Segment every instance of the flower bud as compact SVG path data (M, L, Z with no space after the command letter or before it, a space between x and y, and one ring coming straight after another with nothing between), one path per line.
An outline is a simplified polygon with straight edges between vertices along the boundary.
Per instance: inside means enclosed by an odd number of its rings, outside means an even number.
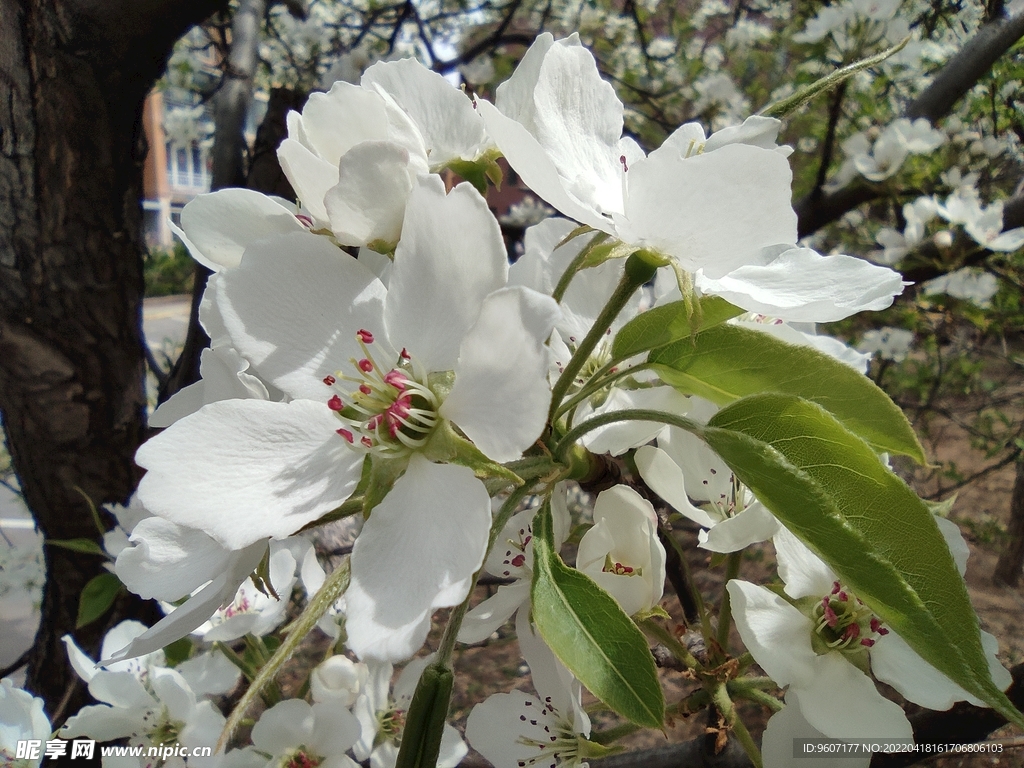
M361 663L354 663L345 656L337 655L329 658L314 669L310 678L310 686L314 703L336 702L345 707L351 707L364 686L368 676L367 667Z

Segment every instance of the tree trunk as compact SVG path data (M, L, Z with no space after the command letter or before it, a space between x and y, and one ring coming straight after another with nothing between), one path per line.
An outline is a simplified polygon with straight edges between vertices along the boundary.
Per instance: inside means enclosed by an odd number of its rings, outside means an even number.
M1024 460L1018 460L1016 467L1016 474L1010 502L1010 517L1008 529L1009 542L1005 550L1000 555L994 573L994 580L998 583L1002 583L1011 586L1017 586L1024 563Z
M91 0L0 0L0 261L0 408L14 468L38 527L47 539L99 538L88 505L127 501L136 485L138 471L132 459L145 430L144 358L141 331L142 274L141 197L144 145L141 116L144 98L162 69L175 39L218 7L212 0L128 0L98 3ZM134 601L122 597L105 619L75 631L79 595L87 582L102 571L101 558L46 546L47 581L43 597L41 626L30 656L27 687L42 697L55 724L84 704L87 694L69 667L61 636L71 631L85 651L94 654L107 627L124 616Z

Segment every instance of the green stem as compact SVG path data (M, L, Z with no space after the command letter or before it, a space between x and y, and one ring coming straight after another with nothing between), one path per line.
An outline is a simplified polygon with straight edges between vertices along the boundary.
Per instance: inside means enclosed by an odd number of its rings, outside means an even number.
M654 619L645 619L640 622L641 628L648 632L664 645L681 661L690 669L698 672L703 671L704 667L682 643L670 632Z
M579 272L583 264L589 255L593 247L608 239L610 237L605 233L598 232L590 241L570 263L560 278L552 294L552 298L557 302L560 303L571 281L577 272ZM563 240L563 244L567 241Z
M305 637L313 630L317 622L344 593L348 585L350 573L349 560L345 559L326 579L321 587L309 602L303 612L293 624L291 630L268 662L261 668L250 686L232 711L222 731L214 751L218 753L222 751L256 699L271 682L286 662L294 653Z
M555 413L573 382L597 345L604 337L607 330L629 300L635 291L653 277L657 268L635 254L627 258L624 274L615 290L598 316L589 332L580 344L553 387L551 405L548 416L549 423L553 422Z
M587 384L561 405L557 410L555 415L556 419L590 397L598 391L610 385L617 380L634 374L649 367L646 363L624 368L609 375L605 375L619 364L613 361L606 364L591 377Z
M733 690L731 683L728 687L729 691L738 698L742 698L764 706L774 712L780 711L783 707L783 703L773 696L761 690L750 688L747 689Z
M733 730L748 757L756 768L763 768L762 756L757 745L743 723L737 715L735 708L724 683L717 684L712 693L712 700L729 725Z
M739 690L755 689L762 690L773 690L779 687L771 678L765 677L744 677L734 679L729 681L730 690L734 689Z
M703 432L704 426L690 419L670 413L651 409L625 409L598 415L576 426L563 436L555 446L554 453L560 460L564 460L566 451L581 437L585 434L607 424L630 420L658 422L673 426L677 426L698 436Z
M729 637L731 628L731 599L727 589L723 589L723 594L719 614L719 620L716 638L723 651L728 652ZM726 569L725 585L737 577L742 560L742 552L733 552L728 555Z
M450 667L450 662L461 625L468 610L469 602L476 585L477 574L475 574L468 594L465 600L453 609L450 615L438 649L435 663Z
M632 723L624 723L603 731L599 731L592 732L589 740L602 745L608 745L613 743L619 739L638 731L642 728Z
M234 665L238 668L250 683L256 677L257 671L254 667L246 662L228 646L223 641L214 641L214 649L219 651Z

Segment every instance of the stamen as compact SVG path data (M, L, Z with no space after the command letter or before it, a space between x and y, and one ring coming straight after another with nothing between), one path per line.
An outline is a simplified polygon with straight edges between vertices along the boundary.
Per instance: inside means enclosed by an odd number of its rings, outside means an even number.
M333 411L340 411L344 409L344 405L341 399L338 395L333 395L329 400L327 404L329 408Z
M372 344L374 340L373 334L364 329L360 329L357 333L357 335L360 341L365 344Z
M336 379L334 376L328 375L323 378L323 383L328 386L332 386L336 383Z

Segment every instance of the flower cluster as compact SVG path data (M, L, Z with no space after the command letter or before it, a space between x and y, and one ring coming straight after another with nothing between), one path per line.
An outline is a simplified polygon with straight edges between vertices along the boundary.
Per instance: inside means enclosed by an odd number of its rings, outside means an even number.
M229 659L251 680L282 661L261 638L282 624L300 581L308 612L290 628L321 626L336 650L308 676L312 703L270 691L249 745L222 758L233 764L392 768L402 751L437 752L437 766L455 766L468 750L446 716L454 644L485 642L511 618L538 694L498 693L472 710L467 740L498 767L579 766L607 752L580 703L583 685L638 724L661 727L665 703L640 678L657 678L641 628L668 645L719 701L731 690L661 624L671 524L679 514L700 526L699 544L739 565L740 549L772 539L787 597L736 579L729 580L712 660L735 676L741 665L727 654L730 609L751 654L787 696L765 739L768 764L784 764L768 747L797 726L830 736L907 737L910 729L900 707L879 695L868 672L925 707L988 700L945 676L883 620L887 606L848 584L785 526L802 514L778 488L820 483L809 497L829 524L847 508L831 501L833 478L818 479L813 457L786 452L788 422L805 412L860 457L852 477L888 472L876 453L892 448L914 455L917 440L860 412L892 404L863 377L867 357L815 332L814 324L889 306L905 285L898 272L853 256L820 254L798 241L787 147L778 145L779 120L755 116L707 135L698 123L684 124L648 153L624 131L624 107L576 35L558 41L544 33L491 101L471 97L413 60L377 62L355 83L339 82L290 115L278 159L299 199L295 205L242 189L197 197L182 213L179 235L196 259L213 271L199 313L212 344L202 357L202 379L158 408L152 422L165 428L136 454L146 474L109 547L120 580L139 595L163 601L168 615L151 628L132 625L107 638L99 671L69 642L71 658L101 704L81 710L61 732L150 744L212 740L225 721L202 697L236 684L209 665ZM526 229L522 257L510 267L500 227L483 194L498 179L500 155L543 204L560 213ZM855 173L881 181L911 153L932 151L944 138L926 125L903 120L850 160ZM351 515L355 537L347 563L327 577L303 531ZM612 463L617 468L584 518L569 512L567 481L589 480ZM167 667L160 648L188 633L220 652ZM911 204L904 241L919 240L930 215L961 216L952 198L943 205ZM969 225L991 248L1000 242L1001 211L977 206ZM419 655L439 608L454 608L435 655ZM758 396L775 398L754 427L729 419ZM471 593L483 569L501 581L495 594L471 608ZM887 6L850 5L873 24L891 17ZM578 543L574 569L559 555L567 539ZM838 397L814 378L835 376ZM393 664L408 662L392 690ZM814 525L793 527L813 543ZM548 211L538 203L516 220Z

